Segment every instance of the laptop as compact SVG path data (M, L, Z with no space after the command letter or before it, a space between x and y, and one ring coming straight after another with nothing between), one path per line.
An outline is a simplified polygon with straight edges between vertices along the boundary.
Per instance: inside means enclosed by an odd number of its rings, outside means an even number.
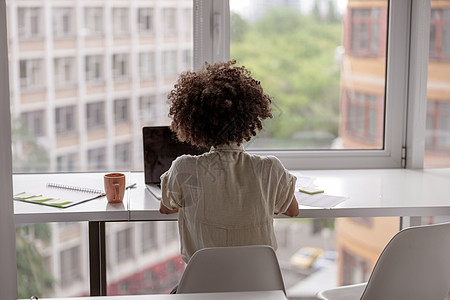
M168 126L148 126L143 128L144 173L145 177L145 183L147 190L153 194L157 199L161 199L162 195L160 176L169 169L173 161L179 156L185 154L198 155L206 152L210 149L198 148L187 143L183 143L178 140L173 132L169 128Z

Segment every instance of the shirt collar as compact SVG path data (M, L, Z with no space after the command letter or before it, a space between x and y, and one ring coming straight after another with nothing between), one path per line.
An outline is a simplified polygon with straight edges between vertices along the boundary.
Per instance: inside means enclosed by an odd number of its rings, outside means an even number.
M235 144L237 143L234 143L230 144L225 144L211 147L211 151L244 151L244 148L242 143L239 145Z

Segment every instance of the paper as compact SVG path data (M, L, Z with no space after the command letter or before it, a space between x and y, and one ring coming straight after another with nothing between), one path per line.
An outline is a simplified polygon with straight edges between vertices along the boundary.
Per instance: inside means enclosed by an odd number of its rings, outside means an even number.
M299 205L309 206L323 208L329 208L333 207L349 198L347 197L335 196L323 194L316 194L312 195L300 192L295 192L295 196L297 200Z

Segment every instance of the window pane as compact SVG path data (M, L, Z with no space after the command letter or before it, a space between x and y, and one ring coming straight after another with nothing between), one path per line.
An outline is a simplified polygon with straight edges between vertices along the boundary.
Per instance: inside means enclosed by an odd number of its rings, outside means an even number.
M328 5L323 5L318 0L309 5L303 2L281 1L271 1L261 5L256 1L230 0L231 18L231 58L236 60L239 65L245 65L261 83L266 92L273 97L273 118L265 121L264 130L248 146L254 149L383 149L384 127L386 33L387 23L387 1L376 2L366 1L330 1Z
M177 222L173 221L165 222L144 222L106 223L107 285L107 295L127 295L169 293L178 283L186 264L181 259L179 251L179 242Z
M88 1L70 0L45 2L9 0L6 12L15 14L9 17L8 36L10 55L10 81L14 172L55 172L124 169L138 171L143 169L140 128L147 125L169 125L167 97L181 71L191 70L193 58L193 0L117 1ZM131 157L125 160L125 153Z
M433 1L431 12L430 29L430 47L428 69L427 114L425 143L425 158L424 163L425 167L450 167L450 81L447 74L450 70L450 10L443 2Z
M45 223L22 225L16 226L16 245L18 288L18 298L24 299L28 299L33 295L39 297L61 297L64 295L89 295L88 253L87 222L62 222L60 223Z

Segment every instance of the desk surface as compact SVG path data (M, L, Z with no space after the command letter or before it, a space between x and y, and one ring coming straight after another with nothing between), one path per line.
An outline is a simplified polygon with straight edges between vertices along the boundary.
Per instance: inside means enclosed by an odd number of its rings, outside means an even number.
M79 221L128 221L128 200L130 195L129 190L125 192L123 203L115 204L111 204L107 202L106 197L97 198L90 201L67 208L59 208L36 204L18 201L14 201L14 215L16 223L62 222ZM13 175L13 194L23 191L33 190L36 187L41 187L50 182L79 186L98 189L103 189L103 176L105 173L62 173L58 174L17 174Z
M363 170L324 170L292 171L296 176L314 178L314 184L324 189L326 194L347 197L345 201L332 208L327 209L307 206L300 206L300 218L370 217L401 216L437 216L450 215L450 169L367 169ZM65 209L55 208L14 201L15 217L16 223L75 221L132 221L155 220L177 220L177 215L163 215L159 213L159 201L155 198L145 189L143 173L139 172L126 173L128 183L136 183L137 187L127 192L123 204L115 205L107 204L105 197ZM18 188L32 184L44 184L51 179L73 182L89 180L94 183L102 180L102 173L76 173L74 174L48 174L14 175L14 184L15 192Z
M314 184L324 189L325 193L329 195L348 197L345 201L332 208L320 208L308 206L300 206L300 218L365 217L408 216L433 216L450 215L450 169L428 169L422 170L400 169L366 169L364 170L334 170L292 171L298 178L303 177L315 178ZM138 185L130 199L130 220L149 220L176 219L176 215L162 216L159 212L159 201L146 191L142 182L138 181Z
M178 300L212 300L210 299L219 300L258 300L262 299L267 300L286 300L287 298L283 292L284 291L262 291L258 292L243 292L209 293L187 294L180 294L168 295L170 294L159 295L153 294L155 295L113 296L91 297L61 298L40 298L40 300L171 300L169 299Z

